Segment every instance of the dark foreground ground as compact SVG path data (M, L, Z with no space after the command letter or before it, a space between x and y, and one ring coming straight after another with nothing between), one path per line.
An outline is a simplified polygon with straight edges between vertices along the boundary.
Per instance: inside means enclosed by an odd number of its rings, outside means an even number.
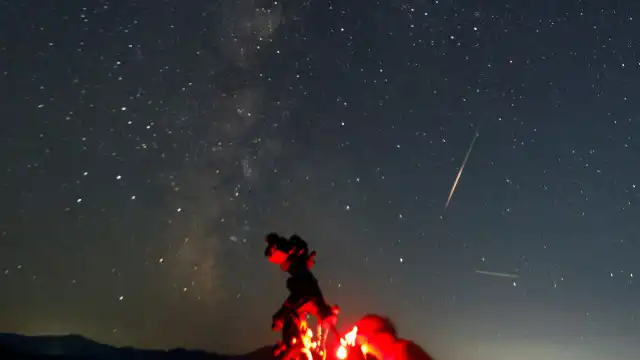
M109 360L113 359L124 360L273 360L270 348L262 348L248 354L236 356L231 356L205 352L180 349L175 349L166 351L150 350L144 350L126 347L120 348L98 343L83 337L74 335L62 336L28 336L13 334L0 334L0 360Z

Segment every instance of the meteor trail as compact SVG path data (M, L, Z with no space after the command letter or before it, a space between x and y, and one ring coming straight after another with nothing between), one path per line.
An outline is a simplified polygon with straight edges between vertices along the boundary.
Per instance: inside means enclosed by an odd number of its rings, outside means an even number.
M513 274L497 272L486 271L480 270L476 270L475 273L483 275L493 276L498 277L514 278L518 278L520 277L516 274Z
M467 162L476 139L479 135L479 131L476 131L473 138L469 148L463 161L450 192L446 203L444 209L444 211L446 211L450 203L451 199L459 181L464 168Z

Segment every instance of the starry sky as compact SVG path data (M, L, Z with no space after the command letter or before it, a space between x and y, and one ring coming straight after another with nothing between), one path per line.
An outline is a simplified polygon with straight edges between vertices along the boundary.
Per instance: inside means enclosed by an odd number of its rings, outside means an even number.
M420 343L439 360L636 359L640 348L640 264L637 260L640 210L640 38L640 5L635 1L310 0L164 1L0 1L0 331L33 334L77 333L110 344L157 348L185 347L240 354L278 339L270 330L271 316L286 296L285 274L262 257L265 232L300 233L318 253L316 272L329 302L340 304L344 327L366 312L386 313L396 321L401 335ZM478 134L448 208L443 208L474 135Z

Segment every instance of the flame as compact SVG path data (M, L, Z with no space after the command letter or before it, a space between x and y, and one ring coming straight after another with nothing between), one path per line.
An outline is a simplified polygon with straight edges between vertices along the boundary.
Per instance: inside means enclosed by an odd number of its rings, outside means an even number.
M321 347L322 342L320 336L316 337L313 331L310 329L306 320L301 320L299 327L301 336L302 347L302 351L306 356L308 360L313 360L313 350L321 356L323 360L325 359L325 354ZM295 345L297 343L297 339L293 337L292 341L292 345ZM319 326L318 336L322 333Z
M346 358L348 354L346 349L344 346L340 346L336 354L337 358L341 360L347 359Z
M343 360L347 358L348 354L348 348L356 346L355 342L357 335L358 328L355 325L351 330L340 339L340 345L336 353L336 355L339 360Z
M322 360L326 360L326 354L323 348L324 343L324 339L322 327L319 325L316 335L308 325L308 324L305 320L301 320L300 327L301 339L303 347L302 351L306 356L308 360L312 360L314 352L322 357ZM335 354L338 360L345 360L348 356L350 349L355 347L358 328L355 326L340 339L340 345L336 351ZM365 344L360 347L363 354L368 353L366 346ZM292 341L292 345L296 345L297 341L294 337Z

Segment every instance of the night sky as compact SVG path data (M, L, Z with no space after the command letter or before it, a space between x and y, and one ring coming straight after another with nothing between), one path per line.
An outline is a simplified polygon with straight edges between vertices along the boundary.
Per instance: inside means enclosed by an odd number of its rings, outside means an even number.
M640 72L640 4L636 1L309 0L161 1L48 1L2 0L0 10L0 331L33 334L77 333L105 343L152 348L188 347L227 353L243 353L278 339L270 330L271 317L286 296L285 274L262 257L265 232L300 233L318 252L316 274L328 300L341 306L343 327L367 312L387 314L395 320L402 336L415 340L440 360L591 359L637 360L640 346ZM444 205L475 134L479 133L447 210Z

